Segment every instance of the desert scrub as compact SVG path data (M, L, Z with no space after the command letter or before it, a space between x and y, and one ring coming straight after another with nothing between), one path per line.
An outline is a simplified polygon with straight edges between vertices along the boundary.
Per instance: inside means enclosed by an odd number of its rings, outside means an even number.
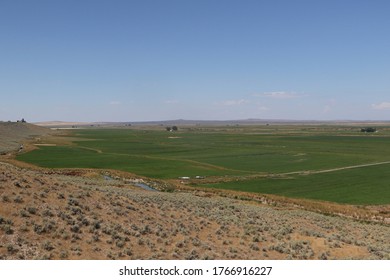
M153 233L152 232L152 230L151 230L149 225L145 225L140 231L140 234L144 235L149 234Z
M74 225L70 227L71 232L76 233L81 233L82 231L81 232L81 227L77 224Z
M269 250L272 250L282 254L288 254L290 253L290 249L288 248L288 244L285 242L280 242L275 245L271 245L269 248Z
M102 232L107 235L111 235L116 231L110 226L106 225L102 228Z
M191 252L185 256L185 259L188 260L192 260L199 259L199 254L197 250L196 249L192 249L194 250L191 250Z
M42 245L42 249L47 250L45 251L50 251L54 249L54 247L52 243L48 240L47 240L43 242Z
M26 223L22 225L21 225L19 229L20 229L21 232L28 232L29 230L29 225L30 224Z
M98 220L94 220L94 222L93 220L90 226L90 232L95 232L95 231L100 229L101 227L102 221Z
M57 227L56 222L55 220L43 220L43 224L34 223L33 228L34 232L40 235L41 234L50 233L55 231Z
M11 224L3 224L5 225L1 225L1 228L4 233L8 235L12 235L14 233L14 229L12 228Z
M61 259L66 259L70 256L69 255L67 250L63 250L59 253L61 254L59 255Z
M14 198L14 202L17 203L23 203L24 201L22 197L20 196L18 196Z
M72 216L81 215L83 214L83 212L81 208L77 206L71 206L69 207L70 206L66 207L66 210L68 210Z
M289 247L290 249L289 253L292 259L308 259L313 257L314 255L314 253L310 245L310 242L306 241L293 241L289 243Z
M389 252L384 251L383 248L380 248L376 246L370 245L372 246L368 246L367 250L377 258L380 259L390 259L390 255Z
M30 217L28 213L25 209L21 209L19 212L20 216L24 218L26 218Z
M81 220L81 224L84 226L89 226L90 224L90 222L88 218L84 217L80 218Z
M69 198L68 201L68 205L71 206L80 206L80 204L78 200L74 198Z
M29 205L26 209L28 213L32 214L33 215L37 214L37 210L38 211L36 207L30 206Z
M42 211L42 216L45 217L53 217L54 215L54 213L50 210L52 209L46 209Z
M116 243L115 243L118 248L123 248L124 247L126 243L122 240L117 240Z
M73 253L74 254L78 256L80 256L82 254L82 250L80 246L74 246L70 248L70 249Z
M132 256L133 254L132 250L128 248L124 250L124 254L128 256Z
M63 193L59 193L57 196L57 199L65 199L65 195Z
M253 243L250 245L250 249L254 251L260 251L260 247L257 245L259 244Z
M191 242L193 246L198 247L201 245L201 240L199 238L195 237L196 238L191 238Z
M326 237L325 234L322 233L314 230L310 230L304 229L305 230L301 230L300 233L305 236L309 236L318 237L324 238Z
M48 194L47 196L47 192L43 191L39 193L39 197L42 198L47 198Z
M7 251L9 254L14 254L14 253L18 252L18 250L15 245L15 244L10 243L6 245Z
M330 254L328 251L326 252L319 253L321 254L318 256L318 259L323 260L328 260L328 259L330 255Z
M263 236L256 235L252 237L252 242L256 242L267 241L267 239Z
M92 235L92 237L91 241L94 242L99 242L100 241L100 237L99 234L96 233Z

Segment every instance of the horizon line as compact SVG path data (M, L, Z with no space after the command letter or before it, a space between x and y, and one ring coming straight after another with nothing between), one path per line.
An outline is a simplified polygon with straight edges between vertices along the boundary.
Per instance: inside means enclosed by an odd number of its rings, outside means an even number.
M364 123L373 122L378 122L383 123L390 122L390 120L368 119L339 119L331 120L309 119L263 119L249 118L247 119L225 119L221 120L215 119L176 119L154 120L120 121L63 121L59 120L43 121L34 121L29 123L35 124L56 123L61 123L65 124L67 123L90 124L107 124L124 123L128 124L135 123L154 123L179 122L189 122L193 123L200 122L198 123L207 122L233 122L245 122L252 123L259 122L263 123L272 122L276 123L287 122L300 122L307 123L311 122L328 123L342 122L345 123L360 122Z

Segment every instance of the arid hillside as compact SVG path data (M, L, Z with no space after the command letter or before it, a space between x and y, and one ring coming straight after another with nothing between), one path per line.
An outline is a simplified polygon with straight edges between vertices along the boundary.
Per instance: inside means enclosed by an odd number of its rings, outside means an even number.
M20 146L24 140L30 138L48 134L52 131L47 128L41 127L27 123L17 122L0 122L0 153L4 153L13 150L17 150Z
M126 178L118 177L114 180L103 178L103 171L91 170L63 170L23 169L7 163L0 163L0 259L352 259L390 259L390 227L384 224L359 222L348 218L324 215L296 208L285 208L263 205L255 202L223 197L214 193L199 191L164 192L148 191L126 184Z

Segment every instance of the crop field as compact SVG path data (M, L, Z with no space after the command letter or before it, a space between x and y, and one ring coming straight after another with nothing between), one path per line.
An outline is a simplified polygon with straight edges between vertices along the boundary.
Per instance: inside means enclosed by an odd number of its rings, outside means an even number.
M189 183L198 186L264 193L293 197L331 201L341 203L369 205L374 204L390 204L390 127L380 127L378 133L362 133L358 126L304 125L263 125L265 126L184 127L175 132L167 132L164 127L120 129L102 128L72 130L67 137L73 139L69 145L41 146L30 152L18 155L17 159L43 167L56 168L86 168L117 169L152 178L171 179L200 176L205 179L191 179Z

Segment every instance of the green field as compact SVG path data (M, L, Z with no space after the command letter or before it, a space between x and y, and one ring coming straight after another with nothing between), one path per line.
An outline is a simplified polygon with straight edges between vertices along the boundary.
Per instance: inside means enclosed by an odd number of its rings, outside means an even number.
M74 130L71 135L78 138L69 146L42 146L31 152L19 155L17 159L44 167L57 168L89 168L118 169L153 178L168 179L184 176L204 176L216 178L215 183L204 185L208 187L241 190L251 192L269 193L292 197L307 198L355 204L390 204L390 164L386 163L390 158L390 131L386 128L381 128L378 134L361 133L357 127L321 126L292 126L235 127L205 128L194 127L182 128L178 132L170 133L161 128L147 129L92 129ZM358 166L374 163L381 163L373 166ZM328 171L321 174L317 171Z

